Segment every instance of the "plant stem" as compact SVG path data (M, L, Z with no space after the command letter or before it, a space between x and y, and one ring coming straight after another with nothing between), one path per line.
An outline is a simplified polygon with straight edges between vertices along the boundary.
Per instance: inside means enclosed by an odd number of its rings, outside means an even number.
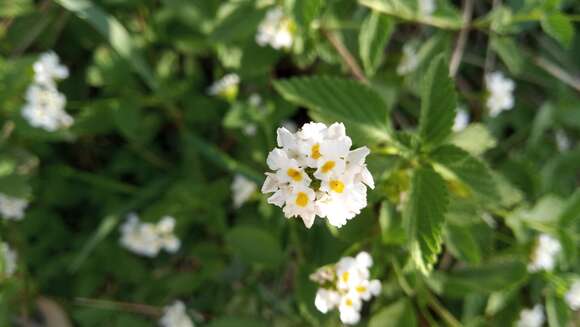
M430 291L426 290L424 294L426 298L428 304L447 324L452 327L461 327L462 325L439 301Z

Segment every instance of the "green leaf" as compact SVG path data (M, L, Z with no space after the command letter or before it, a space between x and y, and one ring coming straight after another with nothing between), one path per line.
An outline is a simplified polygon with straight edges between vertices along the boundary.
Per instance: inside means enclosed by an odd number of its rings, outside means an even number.
M443 55L440 55L433 60L421 85L421 114L419 124L419 134L424 145L428 147L437 145L444 141L451 132L454 120L457 103L453 80L449 76L448 62Z
M387 106L380 95L375 91L367 86L355 81L331 77L309 77L305 78L296 78L274 81L274 87L288 101L304 106L330 121L334 120L344 122L349 129L355 129L368 140L383 141L390 139L390 124Z
M34 10L34 6L32 0L9 0L7 1L2 1L2 4L0 6L0 17L6 18L19 16L27 14Z
M225 236L226 241L232 250L239 254L241 258L249 263L258 263L274 267L281 263L284 255L277 240L264 230L253 227L245 226L240 226L232 229Z
M524 56L516 43L511 37L505 36L491 35L491 41L490 46L499 56L513 75L519 75L522 71L524 67Z
M564 206L563 210L560 214L558 219L560 226L564 229L570 227L576 220L576 223L580 222L580 187L568 200Z
M412 305L408 299L402 299L382 309L372 316L368 325L370 327L412 327L417 326L416 314Z
M359 53L366 73L370 76L374 75L384 57L385 48L394 30L395 24L391 18L374 11L372 11L364 21L362 24L359 35Z
M454 255L470 263L477 264L481 261L481 250L474 236L469 228L462 226L460 226L448 223L445 228L445 233L446 244Z
M141 76L151 89L157 89L157 83L150 68L141 54L133 42L131 36L120 22L116 19L109 15L98 6L87 0L56 0L61 6L74 13L80 18L88 22L106 39L114 50L125 60L132 66L133 70Z
M12 197L20 198L24 199L28 198L31 194L31 189L27 181L26 177L19 175L9 175L5 176L0 176L0 192Z
M497 143L497 141L486 126L480 123L474 123L469 125L463 130L454 134L451 138L451 143L465 150L475 156L479 156L483 154L487 151L495 147Z
M303 28L308 29L313 20L318 16L322 7L322 0L293 0L293 13L297 23L303 27Z
M436 162L452 173L455 177L468 186L471 190L482 198L497 199L497 190L493 178L489 169L486 165L465 151L453 145L445 145L435 150L430 157Z
M445 294L452 297L461 297L474 292L488 294L492 292L505 290L516 286L523 282L527 276L527 269L524 263L511 261L513 262L503 262L487 263L479 267L470 267L458 269L447 273L446 272L436 271L429 277L428 282L431 288L438 294Z
M448 191L444 181L437 173L430 168L419 168L414 171L410 196L404 211L405 226L409 237L409 245L413 261L423 274L427 274L431 271L441 249L442 237L442 229L445 219L445 215L448 203Z
M565 47L569 48L574 38L574 27L572 23L568 17L560 13L555 13L544 16L541 21L541 25L544 32L556 40Z
M253 1L242 1L238 2L235 1L231 2L226 2L221 9L222 14L216 25L214 27L210 35L210 39L217 42L230 42L243 39L255 34L258 25L264 16L264 10L260 9L257 9Z
M546 296L546 310L548 321L548 325L551 327L567 327L570 319L569 310L567 304L552 291Z

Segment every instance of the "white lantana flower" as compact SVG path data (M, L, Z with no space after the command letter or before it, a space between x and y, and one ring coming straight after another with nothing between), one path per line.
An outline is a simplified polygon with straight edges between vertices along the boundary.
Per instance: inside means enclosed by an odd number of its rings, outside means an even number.
M65 79L69 76L69 72L67 67L60 64L60 60L57 54L52 51L42 54L37 61L33 65L34 74L34 79L37 84L53 86L56 80L61 80Z
M121 244L129 250L139 255L150 257L156 257L162 249L170 253L176 252L180 246L180 240L174 235L175 219L169 216L165 216L156 224L141 222L139 218L136 214L132 213L128 217L127 221L120 227L121 235Z
M562 248L560 242L556 239L546 234L541 234L538 239L537 243L534 250L532 254L532 259L528 266L528 270L531 272L536 272L542 270L550 271L553 270L556 264L557 257L560 252Z
M7 220L21 220L24 216L25 210L28 205L28 201L24 199L9 196L0 192L0 216L4 217Z
M515 88L515 84L514 81L506 77L500 72L494 72L486 75L485 80L487 90L489 94L486 104L489 109L489 113L491 117L495 117L501 113L502 111L512 109L514 105L514 99L513 92Z
M163 315L159 322L162 327L193 327L194 325L189 317L186 312L186 308L183 302L179 301L175 301L172 305L165 307L163 311Z
M436 1L434 0L418 0L418 8L421 15L428 16L432 15L436 9Z
M419 58L416 45L412 42L408 42L402 47L403 54L397 68L397 74L401 76L406 75L415 71L419 64Z
M315 306L320 312L325 313L331 310L338 308L341 321L345 324L355 324L359 322L360 318L360 312L363 301L369 301L373 296L377 296L381 290L381 284L379 280L370 280L370 273L369 269L372 267L373 261L369 253L362 251L355 257L343 257L334 265L323 267L310 276L311 280L317 283L321 286L317 292L315 300Z
M238 174L235 175L231 186L231 190L233 199L234 207L239 208L246 202L250 199L252 195L257 189L257 185L252 181L242 175Z
M580 309L580 281L577 280L572 284L570 288L565 295L565 300L571 310L575 311Z
M282 7L274 7L267 12L265 17L259 26L257 32L255 39L257 44L261 46L265 46L269 45L273 48L278 50L281 49L289 49L292 47L294 36L293 37L294 24L292 20L284 14Z
M461 131L467 127L469 123L469 114L468 112L465 108L461 107L457 109L457 113L454 120L453 131L457 132Z
M218 96L227 100L234 100L237 96L239 89L240 79L238 75L233 73L231 73L224 76L219 80L213 83L208 90L209 95Z
M11 249L7 243L2 242L0 245L0 259L3 263L2 266L3 270L0 270L0 276L10 277L16 272L17 266L17 255L15 251Z
M352 140L347 136L343 123L335 123L329 126L319 123L307 123L295 134L283 127L277 130L277 141L279 148L272 149L267 158L268 167L274 172L267 172L265 181L262 187L262 193L274 193L268 199L268 203L281 207L287 218L296 217L302 218L307 228L311 228L316 215L327 219L330 224L340 227L360 213L367 204L367 187L374 188L374 181L365 164L366 157L370 152L365 146L351 151Z
M543 305L537 304L531 309L525 309L520 312L520 317L516 324L519 327L541 327L544 323L545 319L543 311Z

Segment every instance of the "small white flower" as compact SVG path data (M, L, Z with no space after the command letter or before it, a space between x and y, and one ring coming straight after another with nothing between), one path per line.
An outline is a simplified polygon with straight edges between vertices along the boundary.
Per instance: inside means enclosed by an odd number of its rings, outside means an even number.
M261 106L263 101L262 97L258 94L256 93L254 93L250 95L248 99L248 103L252 106L257 108Z
M520 317L517 323L517 327L540 327L544 324L545 319L543 311L543 305L537 304L531 309L525 309L520 312Z
M397 74L401 76L406 75L415 71L419 64L419 58L416 45L412 42L407 42L403 47L402 52L403 50L403 55L401 59L397 68Z
M254 124L248 124L244 126L242 130L245 136L255 136L257 131L257 126Z
M224 76L219 80L213 83L209 88L208 93L213 96L219 96L228 100L232 100L236 98L239 89L240 77L236 74L231 73Z
M291 187L290 195L287 198L283 211L286 217L290 218L298 216L301 217L306 227L309 228L313 225L314 220L317 213L317 207L315 203L315 192L310 188L301 184L297 184Z
M291 49L293 42L293 21L285 15L281 7L274 7L267 12L265 17L259 26L256 36L256 43L261 46L269 45L273 48L278 50L281 49Z
M64 111L66 103L66 98L54 86L44 86L33 84L27 90L26 98L27 102L22 109L22 115L28 122L31 126L44 129L50 132L53 132L59 129L71 126L73 122L73 118Z
M179 250L181 244L179 239L174 235L175 222L175 218L170 216L163 216L157 225L157 233L159 240L159 245L160 249L164 249L170 253L174 253Z
M234 176L234 179L231 186L232 197L233 196L234 207L237 208L241 207L244 203L248 201L257 189L257 185L253 182L242 175L238 174Z
M0 193L0 215L4 217L5 219L10 220L21 220L24 216L25 210L28 205L28 201L24 199L17 198L6 195L7 194Z
M127 221L120 227L121 235L121 244L129 250L139 255L150 257L156 257L162 249L170 253L176 252L180 246L180 241L173 233L175 225L175 219L169 216L165 216L156 224L141 222L139 218L136 214L132 213L128 217Z
M489 94L486 104L489 109L489 113L491 117L495 117L501 113L502 111L512 109L514 105L514 101L513 92L515 88L515 84L513 80L507 78L500 72L495 72L487 75L485 78L486 87Z
M163 311L163 315L159 322L162 327L193 327L194 325L190 318L188 317L184 303L180 301L175 301L172 305L165 307Z
M436 4L435 0L418 0L418 5L420 14L425 16L429 16L433 14L436 9Z
M317 292L315 299L315 306L320 312L325 313L334 309L339 305L341 301L341 297L339 293L335 291L322 288L320 288Z
M571 147L571 141L563 130L557 130L555 135L556 137L556 141L557 147L560 152L564 152L568 151Z
M15 251L11 249L7 243L0 243L0 257L3 261L2 267L4 271L0 271L0 276L10 277L16 272L17 266L17 255Z
M554 269L558 255L561 250L561 246L560 242L556 239L546 234L541 234L538 239L537 243L534 250L532 254L532 260L527 267L530 272L536 272L542 270L550 271Z
M57 54L52 51L42 54L36 62L34 63L33 68L35 74L34 77L35 82L42 85L53 86L56 80L60 80L65 79L69 76L69 72L67 67L60 64L60 60Z
M580 281L575 281L571 286L567 293L565 295L565 300L571 310L575 311L580 309Z
M357 324L360 320L360 312L362 305L361 298L357 294L353 293L348 293L342 297L341 301L339 305L340 320L345 324Z
M457 113L454 120L453 131L457 132L461 131L467 127L469 123L469 114L468 112L465 108L461 107L457 109Z

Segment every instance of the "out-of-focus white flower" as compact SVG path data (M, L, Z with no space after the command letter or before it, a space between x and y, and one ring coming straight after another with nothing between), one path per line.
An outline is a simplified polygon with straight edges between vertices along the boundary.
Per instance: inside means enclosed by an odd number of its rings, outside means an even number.
M421 15L428 16L433 14L433 13L436 9L436 4L435 0L418 0L418 8Z
M231 186L231 190L234 204L234 207L237 208L241 207L245 202L249 200L252 195L257 189L257 185L252 181L243 176L244 175L236 174Z
M417 48L415 44L411 42L407 42L402 48L403 54L397 68L397 74L402 76L411 73L415 71L419 64L419 57L417 52Z
M190 318L188 317L184 303L180 301L175 301L172 305L165 307L163 311L163 315L159 322L162 327L193 327L194 325Z
M282 207L286 217L301 217L308 228L312 226L316 215L327 219L330 224L340 227L360 213L367 204L367 186L374 189L374 181L365 164L366 157L370 152L365 146L351 151L352 140L347 136L343 123L335 123L330 126L319 123L307 123L295 134L283 127L277 130L277 142L279 147L271 151L267 158L268 167L275 172L268 172L262 188L262 193L274 193L268 199L269 203Z
M465 108L461 107L457 109L457 113L454 120L453 131L458 132L464 129L468 126L469 122L469 114L468 112Z
M563 130L557 130L555 134L556 139L556 143L559 151L562 152L568 151L571 147L571 141Z
M541 327L544 323L545 319L543 311L543 305L537 304L531 309L525 309L520 312L520 317L517 323L517 327Z
M12 197L2 193L0 193L0 215L8 220L21 220L24 216L25 210L28 205L28 201L24 199Z
M528 265L528 270L531 272L536 272L542 270L550 271L553 270L556 264L558 254L561 250L561 246L560 242L556 239L546 234L541 234L538 239L537 243L533 252L531 261Z
M231 73L224 76L219 80L214 82L209 88L208 93L213 96L218 96L225 99L230 101L234 100L237 96L239 89L240 78L237 74Z
M580 309L580 281L577 280L572 284L570 288L565 295L565 300L571 310L575 311Z
M65 79L69 76L69 72L67 67L60 64L60 60L57 54L52 51L50 51L40 55L39 59L35 62L33 66L35 83L43 85L52 86L54 85L56 80L60 80Z
M259 94L255 93L254 93L249 96L248 101L249 104L254 107L260 107L262 104L262 98Z
M515 88L515 84L514 81L506 77L500 72L494 72L487 75L485 78L486 87L489 94L486 104L489 109L489 113L491 117L495 117L501 113L502 111L512 109L514 105L514 101L513 92Z
M165 216L156 224L141 222L139 218L136 214L132 213L128 217L127 221L120 227L121 235L121 244L129 250L139 255L150 257L155 257L163 249L171 253L176 252L180 246L180 240L174 235L175 219L169 216Z
M273 48L278 50L281 49L288 49L292 47L294 36L293 37L294 28L294 24L292 20L284 14L282 7L274 7L267 12L265 17L259 26L255 39L258 45L263 46L269 45Z
M17 255L15 251L11 249L7 243L2 242L0 245L0 258L2 261L1 267L3 268L0 272L0 276L10 277L16 272L17 266Z
M318 283L321 287L318 289L315 300L315 306L320 312L325 313L336 308L339 310L341 321L345 324L357 324L360 320L360 312L363 301L369 301L373 296L377 296L381 290L381 284L379 280L370 280L370 269L373 265L373 261L369 253L362 251L355 257L343 257L335 265L322 267L316 272L310 276L311 280Z
M245 136L255 136L257 131L257 126L254 124L248 124L244 126L242 130Z

